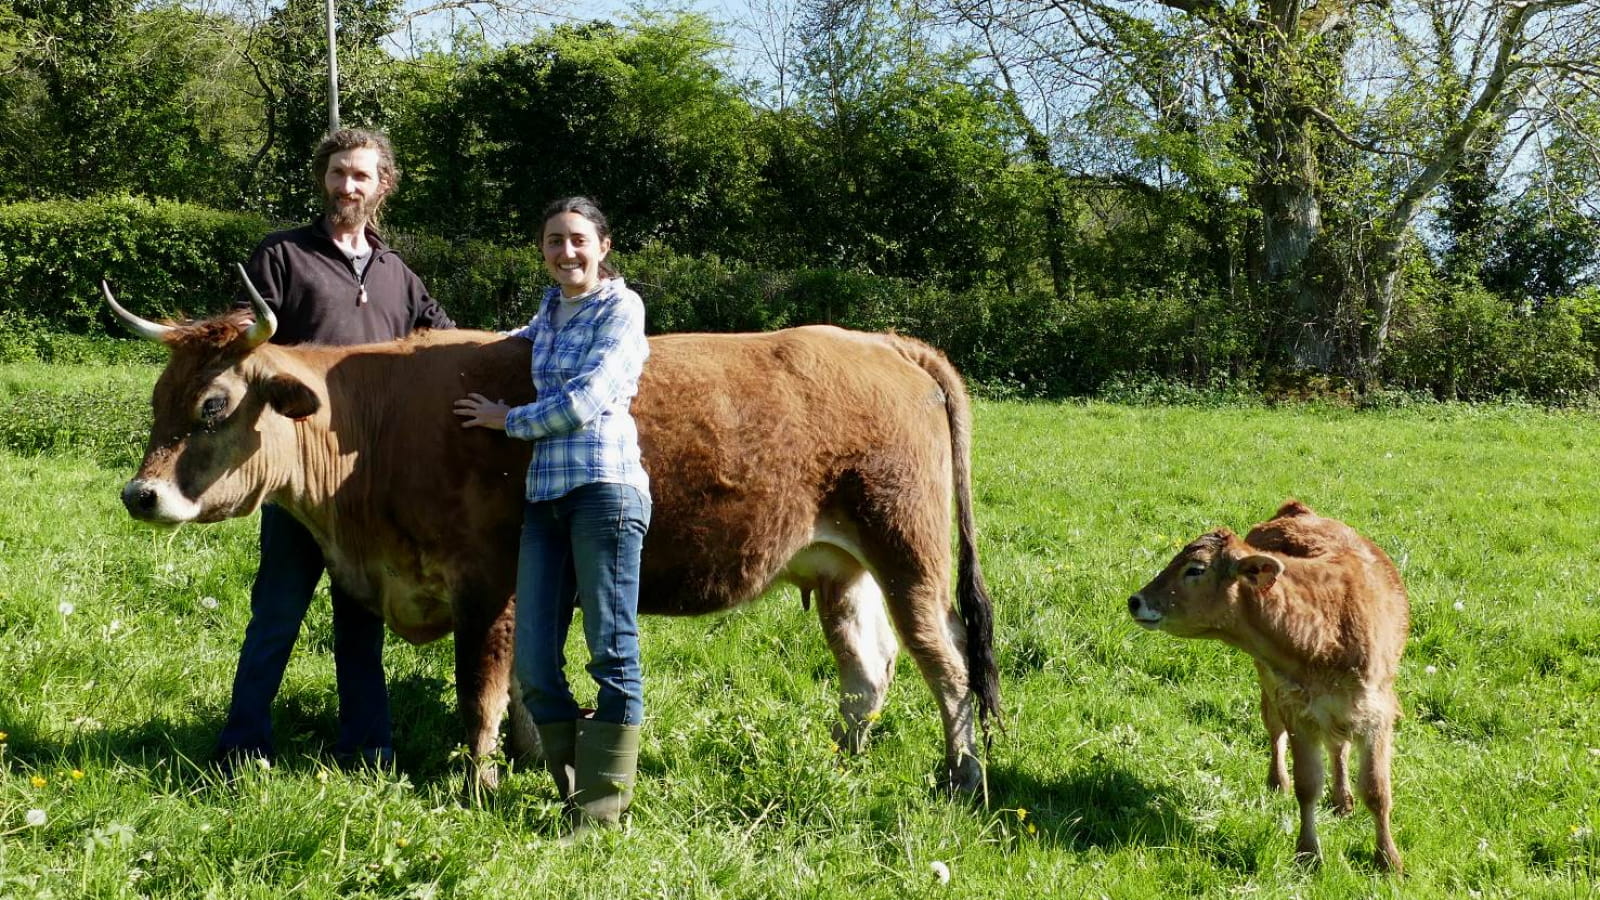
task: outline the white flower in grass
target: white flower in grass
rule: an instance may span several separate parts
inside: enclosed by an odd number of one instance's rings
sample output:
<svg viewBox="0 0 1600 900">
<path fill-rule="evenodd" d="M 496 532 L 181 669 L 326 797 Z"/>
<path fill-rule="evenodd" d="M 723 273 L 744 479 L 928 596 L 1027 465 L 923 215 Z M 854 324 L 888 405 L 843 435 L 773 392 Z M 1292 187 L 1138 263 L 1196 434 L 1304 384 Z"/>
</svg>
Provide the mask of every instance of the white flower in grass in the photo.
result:
<svg viewBox="0 0 1600 900">
<path fill-rule="evenodd" d="M 63 601 L 58 604 L 58 612 L 63 616 L 71 616 L 75 611 L 75 605 L 69 601 Z"/>
<path fill-rule="evenodd" d="M 214 597 L 210 596 L 206 596 L 201 598 L 199 602 L 202 607 L 209 610 L 213 610 L 219 607 L 219 601 Z"/>
<path fill-rule="evenodd" d="M 930 863 L 930 868 L 934 877 L 940 885 L 948 884 L 951 879 L 951 872 L 949 867 L 945 862 L 936 860 Z"/>
<path fill-rule="evenodd" d="M 1456 601 L 1453 605 L 1453 609 L 1458 612 L 1465 611 L 1465 606 L 1464 602 L 1460 601 Z"/>
<path fill-rule="evenodd" d="M 1425 666 L 1424 670 L 1425 674 L 1431 675 L 1435 674 L 1439 671 L 1436 666 L 1430 664 L 1430 665 Z"/>
<path fill-rule="evenodd" d="M 29 809 L 24 816 L 24 823 L 29 827 L 36 828 L 42 827 L 47 823 L 48 818 L 44 810 L 40 809 Z"/>
</svg>

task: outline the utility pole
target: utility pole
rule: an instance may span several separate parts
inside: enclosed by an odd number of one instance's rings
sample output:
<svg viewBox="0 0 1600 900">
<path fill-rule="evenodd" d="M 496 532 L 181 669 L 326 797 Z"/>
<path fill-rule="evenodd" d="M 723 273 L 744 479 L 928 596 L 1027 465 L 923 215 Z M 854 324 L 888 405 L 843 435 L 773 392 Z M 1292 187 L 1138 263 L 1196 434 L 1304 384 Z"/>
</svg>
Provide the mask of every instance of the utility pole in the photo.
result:
<svg viewBox="0 0 1600 900">
<path fill-rule="evenodd" d="M 339 99 L 339 88 L 337 58 L 335 0 L 326 0 L 326 24 L 328 55 L 328 81 L 329 135 L 338 130 L 340 126 Z"/>
</svg>

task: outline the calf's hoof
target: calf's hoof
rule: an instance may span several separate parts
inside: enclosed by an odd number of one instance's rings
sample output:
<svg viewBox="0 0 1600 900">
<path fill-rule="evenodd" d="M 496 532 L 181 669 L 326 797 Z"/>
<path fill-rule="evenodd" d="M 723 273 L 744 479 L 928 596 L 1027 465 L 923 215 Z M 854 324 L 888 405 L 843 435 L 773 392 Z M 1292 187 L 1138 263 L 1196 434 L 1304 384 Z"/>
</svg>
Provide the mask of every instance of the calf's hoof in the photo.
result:
<svg viewBox="0 0 1600 900">
<path fill-rule="evenodd" d="M 1392 848 L 1380 848 L 1375 852 L 1374 863 L 1377 870 L 1386 874 L 1398 876 L 1405 874 L 1399 850 Z"/>
<path fill-rule="evenodd" d="M 1326 807 L 1331 810 L 1334 815 L 1342 817 L 1350 815 L 1354 808 L 1354 798 L 1349 794 L 1335 794 L 1329 796 Z"/>
</svg>

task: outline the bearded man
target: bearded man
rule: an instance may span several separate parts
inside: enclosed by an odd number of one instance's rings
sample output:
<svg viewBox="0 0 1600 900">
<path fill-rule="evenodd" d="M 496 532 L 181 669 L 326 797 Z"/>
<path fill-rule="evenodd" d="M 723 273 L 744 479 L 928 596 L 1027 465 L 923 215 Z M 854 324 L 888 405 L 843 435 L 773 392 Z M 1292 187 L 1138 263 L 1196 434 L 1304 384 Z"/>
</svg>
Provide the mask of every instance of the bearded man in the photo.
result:
<svg viewBox="0 0 1600 900">
<path fill-rule="evenodd" d="M 250 278 L 278 320 L 273 343 L 347 345 L 399 339 L 417 328 L 451 328 L 453 323 L 399 256 L 384 243 L 374 227 L 380 209 L 397 184 L 398 174 L 388 138 L 373 131 L 342 129 L 323 139 L 313 154 L 313 176 L 324 201 L 324 214 L 311 224 L 269 235 L 254 251 L 246 267 Z M 260 562 L 251 593 L 251 617 L 242 643 L 227 721 L 218 741 L 218 757 L 225 771 L 246 760 L 274 758 L 271 709 L 317 583 L 325 568 L 323 553 L 308 530 L 282 508 L 269 504 L 261 510 Z M 382 661 L 385 623 L 366 610 L 332 582 L 333 648 L 339 704 L 338 736 L 332 754 L 341 765 L 392 766 L 394 755 L 388 696 Z M 251 302 L 242 296 L 237 303 L 248 310 Z"/>
</svg>

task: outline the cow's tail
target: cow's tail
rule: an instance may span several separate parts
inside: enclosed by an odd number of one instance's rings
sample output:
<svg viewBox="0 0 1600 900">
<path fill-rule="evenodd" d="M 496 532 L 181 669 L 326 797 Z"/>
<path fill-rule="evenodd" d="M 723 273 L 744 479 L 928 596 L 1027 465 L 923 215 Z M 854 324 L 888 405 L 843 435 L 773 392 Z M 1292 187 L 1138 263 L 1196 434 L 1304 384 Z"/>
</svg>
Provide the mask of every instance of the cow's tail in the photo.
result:
<svg viewBox="0 0 1600 900">
<path fill-rule="evenodd" d="M 1003 730 L 998 671 L 995 659 L 993 609 L 978 559 L 971 479 L 971 414 L 969 398 L 961 376 L 941 352 L 922 342 L 896 335 L 894 339 L 899 350 L 932 377 L 942 392 L 951 439 L 952 478 L 959 533 L 958 565 L 956 594 L 959 614 L 966 630 L 966 658 L 969 686 L 976 700 L 977 713 L 987 747 L 990 741 L 991 722 Z"/>
</svg>

